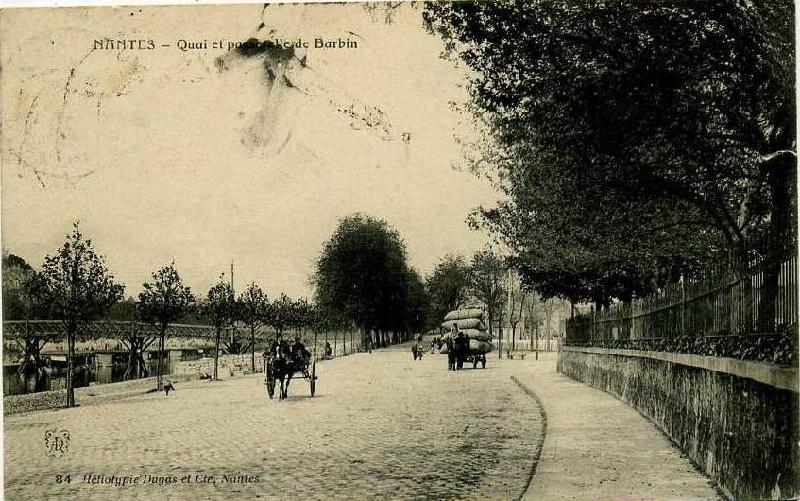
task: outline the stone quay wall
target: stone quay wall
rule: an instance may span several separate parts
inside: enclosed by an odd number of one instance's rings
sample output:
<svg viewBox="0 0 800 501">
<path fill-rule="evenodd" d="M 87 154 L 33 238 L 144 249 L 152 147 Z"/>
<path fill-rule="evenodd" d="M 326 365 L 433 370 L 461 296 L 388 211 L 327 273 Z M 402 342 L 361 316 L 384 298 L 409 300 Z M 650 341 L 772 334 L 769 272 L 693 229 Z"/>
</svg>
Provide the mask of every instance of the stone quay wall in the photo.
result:
<svg viewBox="0 0 800 501">
<path fill-rule="evenodd" d="M 220 355 L 218 362 L 218 375 L 220 378 L 251 373 L 251 355 L 249 354 L 236 354 Z M 192 374 L 198 376 L 202 373 L 213 375 L 214 359 L 211 357 L 190 361 L 181 361 L 176 363 L 172 373 L 175 375 Z M 255 353 L 255 367 L 257 372 L 263 371 L 263 358 L 261 353 Z"/>
<path fill-rule="evenodd" d="M 658 427 L 708 476 L 715 481 L 722 492 L 731 499 L 789 499 L 800 495 L 800 445 L 798 431 L 798 372 L 796 368 L 784 368 L 768 364 L 715 357 L 669 353 L 591 348 L 563 347 L 558 356 L 558 371 L 574 379 L 612 394 L 635 408 Z"/>
</svg>

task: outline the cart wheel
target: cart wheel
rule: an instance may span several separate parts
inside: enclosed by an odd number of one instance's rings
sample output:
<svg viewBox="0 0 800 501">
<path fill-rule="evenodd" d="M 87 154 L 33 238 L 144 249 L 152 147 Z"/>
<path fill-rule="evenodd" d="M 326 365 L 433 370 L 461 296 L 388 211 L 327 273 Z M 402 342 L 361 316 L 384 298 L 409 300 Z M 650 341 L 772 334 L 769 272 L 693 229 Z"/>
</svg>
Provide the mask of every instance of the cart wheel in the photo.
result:
<svg viewBox="0 0 800 501">
<path fill-rule="evenodd" d="M 276 380 L 272 364 L 271 362 L 268 362 L 265 371 L 265 380 L 267 388 L 267 392 L 270 399 L 273 399 L 275 390 Z"/>
<path fill-rule="evenodd" d="M 484 354 L 481 359 L 482 368 L 485 369 L 486 365 L 486 357 Z"/>
<path fill-rule="evenodd" d="M 316 361 L 312 362 L 311 374 L 310 383 L 310 389 L 311 397 L 313 397 L 315 393 L 316 386 L 316 382 L 315 369 Z"/>
</svg>

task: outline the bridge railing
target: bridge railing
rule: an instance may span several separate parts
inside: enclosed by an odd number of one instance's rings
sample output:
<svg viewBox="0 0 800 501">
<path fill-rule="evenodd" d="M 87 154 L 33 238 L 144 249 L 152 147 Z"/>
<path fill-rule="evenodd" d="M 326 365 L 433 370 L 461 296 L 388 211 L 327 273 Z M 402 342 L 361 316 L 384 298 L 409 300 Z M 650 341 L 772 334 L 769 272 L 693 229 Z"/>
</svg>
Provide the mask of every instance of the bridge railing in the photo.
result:
<svg viewBox="0 0 800 501">
<path fill-rule="evenodd" d="M 131 321 L 114 321 L 103 320 L 83 323 L 78 324 L 77 339 L 96 339 L 100 338 L 115 339 L 125 338 L 133 336 L 154 336 L 159 334 L 157 327 L 146 323 Z M 17 321 L 3 321 L 3 339 L 17 339 L 30 337 L 51 338 L 65 337 L 67 333 L 65 324 L 59 320 L 17 320 Z M 172 337 L 201 338 L 213 338 L 213 330 L 211 326 L 205 325 L 171 324 L 167 330 L 167 336 Z"/>
</svg>

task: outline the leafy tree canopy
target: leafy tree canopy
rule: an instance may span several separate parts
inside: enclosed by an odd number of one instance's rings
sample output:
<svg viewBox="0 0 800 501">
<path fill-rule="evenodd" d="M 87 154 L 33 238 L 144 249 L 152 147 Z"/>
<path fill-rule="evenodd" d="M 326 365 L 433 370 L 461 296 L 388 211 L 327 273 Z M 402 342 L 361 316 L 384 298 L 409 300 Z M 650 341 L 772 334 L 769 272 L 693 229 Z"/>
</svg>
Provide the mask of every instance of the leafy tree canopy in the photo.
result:
<svg viewBox="0 0 800 501">
<path fill-rule="evenodd" d="M 173 263 L 152 274 L 152 281 L 143 284 L 143 290 L 139 293 L 138 314 L 141 319 L 165 329 L 171 323 L 175 322 L 186 314 L 189 307 L 195 300 L 190 288 L 184 285 Z"/>
<path fill-rule="evenodd" d="M 472 259 L 470 274 L 469 289 L 472 296 L 483 303 L 486 309 L 489 332 L 492 333 L 492 325 L 499 317 L 502 311 L 507 285 L 506 275 L 508 267 L 499 256 L 489 249 L 483 249 L 475 253 Z"/>
<path fill-rule="evenodd" d="M 447 254 L 442 258 L 428 277 L 426 281 L 426 290 L 430 299 L 431 321 L 438 324 L 448 312 L 456 309 L 462 306 L 467 302 L 470 282 L 470 268 L 463 256 Z"/>
<path fill-rule="evenodd" d="M 316 288 L 316 302 L 322 310 L 343 316 L 365 331 L 372 329 L 397 332 L 409 330 L 411 321 L 424 313 L 410 310 L 419 306 L 417 286 L 421 283 L 417 274 L 409 269 L 406 262 L 406 249 L 400 235 L 384 221 L 361 214 L 355 214 L 342 219 L 331 237 L 324 245 L 316 266 L 314 281 Z"/>
<path fill-rule="evenodd" d="M 37 276 L 36 293 L 41 303 L 50 303 L 55 314 L 67 324 L 70 335 L 74 335 L 76 324 L 99 317 L 123 297 L 124 286 L 116 283 L 106 267 L 103 258 L 94 251 L 91 240 L 84 238 L 76 222 L 72 232 L 57 253 L 45 256 L 41 271 Z"/>
<path fill-rule="evenodd" d="M 3 320 L 17 320 L 39 318 L 48 318 L 48 312 L 46 307 L 36 304 L 32 288 L 35 284 L 35 270 L 22 258 L 4 250 L 2 260 Z"/>
<path fill-rule="evenodd" d="M 220 278 L 220 280 L 209 289 L 207 296 L 202 309 L 209 322 L 215 329 L 218 332 L 232 324 L 236 317 L 236 304 L 233 290 L 230 283 Z"/>
<path fill-rule="evenodd" d="M 281 294 L 281 296 L 269 304 L 268 324 L 275 329 L 277 334 L 282 335 L 287 329 L 295 326 L 297 322 L 297 311 L 295 303 L 290 297 L 285 294 Z"/>
<path fill-rule="evenodd" d="M 237 301 L 237 318 L 246 325 L 254 328 L 267 322 L 269 313 L 269 302 L 267 296 L 259 286 L 255 282 L 251 282 L 244 291 L 240 295 Z"/>
<path fill-rule="evenodd" d="M 26 271 L 33 271 L 33 268 L 29 265 L 25 259 L 14 254 L 12 254 L 4 250 L 2 258 L 2 265 L 4 270 L 11 268 L 15 268 Z"/>
<path fill-rule="evenodd" d="M 769 259 L 784 256 L 794 241 L 794 181 L 796 172 L 793 3 L 787 0 L 771 2 L 624 2 L 593 0 L 582 2 L 558 1 L 520 1 L 428 3 L 424 14 L 427 26 L 447 41 L 449 52 L 471 68 L 469 109 L 490 140 L 476 147 L 469 159 L 474 170 L 491 176 L 507 197 L 498 207 L 481 211 L 475 222 L 487 225 L 513 249 L 524 277 L 546 295 L 560 295 L 574 299 L 620 296 L 646 290 L 730 251 L 740 259 L 766 252 Z"/>
</svg>

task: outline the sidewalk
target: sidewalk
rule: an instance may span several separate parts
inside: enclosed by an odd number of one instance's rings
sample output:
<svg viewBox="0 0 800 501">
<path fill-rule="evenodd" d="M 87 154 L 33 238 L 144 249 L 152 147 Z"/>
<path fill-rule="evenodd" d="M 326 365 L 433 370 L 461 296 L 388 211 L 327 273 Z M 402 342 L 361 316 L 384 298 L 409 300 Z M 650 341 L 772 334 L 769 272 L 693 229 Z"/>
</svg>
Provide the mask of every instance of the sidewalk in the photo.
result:
<svg viewBox="0 0 800 501">
<path fill-rule="evenodd" d="M 611 395 L 573 380 L 555 370 L 556 353 L 541 353 L 538 362 L 529 357 L 519 363 L 519 369 L 513 371 L 518 381 L 538 395 L 547 415 L 547 429 L 538 465 L 523 500 L 698 500 L 721 499 L 706 477 L 697 471 L 664 434 L 634 409 Z"/>
</svg>

